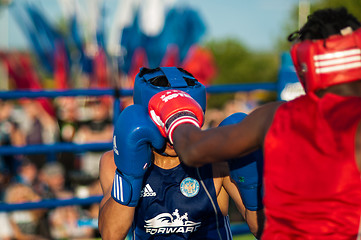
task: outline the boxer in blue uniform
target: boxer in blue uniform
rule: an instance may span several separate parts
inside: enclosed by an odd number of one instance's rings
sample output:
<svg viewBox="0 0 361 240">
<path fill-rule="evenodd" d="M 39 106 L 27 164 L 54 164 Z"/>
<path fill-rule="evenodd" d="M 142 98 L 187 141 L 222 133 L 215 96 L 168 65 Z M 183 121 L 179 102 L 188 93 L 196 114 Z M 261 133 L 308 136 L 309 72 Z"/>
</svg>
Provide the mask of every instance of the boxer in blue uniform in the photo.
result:
<svg viewBox="0 0 361 240">
<path fill-rule="evenodd" d="M 115 126 L 113 141 L 113 151 L 105 152 L 100 161 L 100 180 L 104 196 L 100 206 L 99 219 L 99 229 L 103 239 L 124 239 L 130 230 L 133 239 L 232 239 L 228 214 L 229 195 L 233 200 L 238 209 L 248 224 L 253 234 L 258 237 L 262 228 L 263 216 L 262 206 L 253 206 L 245 204 L 245 196 L 241 196 L 235 183 L 231 181 L 229 170 L 227 163 L 208 165 L 198 168 L 188 167 L 181 163 L 171 144 L 157 128 L 148 115 L 148 102 L 152 96 L 164 90 L 174 90 L 181 89 L 196 100 L 204 112 L 206 105 L 205 87 L 201 84 L 190 74 L 181 69 L 170 67 L 166 68 L 149 69 L 142 68 L 135 80 L 133 100 L 134 104 L 126 108 L 119 117 Z M 182 121 L 193 121 L 186 115 Z"/>
</svg>

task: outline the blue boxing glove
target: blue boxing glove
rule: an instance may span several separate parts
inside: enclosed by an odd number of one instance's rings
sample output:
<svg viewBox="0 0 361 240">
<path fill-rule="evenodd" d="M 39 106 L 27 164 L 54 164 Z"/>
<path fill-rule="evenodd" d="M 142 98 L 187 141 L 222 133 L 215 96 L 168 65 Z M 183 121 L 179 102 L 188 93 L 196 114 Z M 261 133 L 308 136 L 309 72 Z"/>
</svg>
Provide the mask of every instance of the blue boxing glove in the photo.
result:
<svg viewBox="0 0 361 240">
<path fill-rule="evenodd" d="M 134 207 L 137 205 L 142 188 L 144 174 L 151 163 L 152 155 L 152 146 L 156 149 L 161 149 L 165 146 L 166 140 L 161 134 L 155 124 L 153 123 L 148 114 L 148 109 L 141 105 L 135 104 L 129 106 L 122 111 L 116 123 L 113 136 L 113 146 L 114 160 L 117 168 L 116 170 L 111 194 L 114 200 L 123 205 Z"/>
<path fill-rule="evenodd" d="M 262 198 L 263 198 L 263 186 L 262 182 L 263 172 L 263 154 L 260 149 L 245 156 L 238 158 L 229 160 L 228 162 L 230 170 L 230 176 L 236 183 L 240 192 L 242 200 L 246 208 L 252 211 L 259 210 L 263 208 Z M 219 126 L 234 124 L 242 121 L 248 114 L 242 113 L 236 113 L 231 115 L 222 121 Z"/>
</svg>

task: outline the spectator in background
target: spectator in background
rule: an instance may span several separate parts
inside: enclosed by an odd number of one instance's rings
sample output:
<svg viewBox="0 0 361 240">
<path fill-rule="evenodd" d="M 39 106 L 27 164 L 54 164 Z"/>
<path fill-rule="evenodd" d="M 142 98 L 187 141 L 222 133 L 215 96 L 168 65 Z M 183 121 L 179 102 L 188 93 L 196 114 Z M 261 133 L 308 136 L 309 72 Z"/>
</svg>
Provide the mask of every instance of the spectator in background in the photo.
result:
<svg viewBox="0 0 361 240">
<path fill-rule="evenodd" d="M 8 169 L 8 167 L 7 169 L 1 161 L 0 162 L 0 201 L 3 201 L 4 197 L 5 190 L 8 185 L 11 181 L 12 175 Z"/>
<path fill-rule="evenodd" d="M 84 228 L 89 228 L 93 229 L 92 233 L 93 237 L 97 238 L 101 237 L 98 228 L 98 222 L 99 206 L 100 204 L 96 202 L 89 205 L 83 205 L 81 209 L 83 211 L 82 213 L 82 217 L 79 222 L 79 227 Z M 77 186 L 75 190 L 76 197 L 81 198 L 86 198 L 94 196 L 102 196 L 102 191 L 99 179 L 97 179 L 87 184 L 82 184 Z"/>
<path fill-rule="evenodd" d="M 0 239 L 5 240 L 10 240 L 14 238 L 14 234 L 13 229 L 11 225 L 11 223 L 7 213 L 3 212 L 1 212 L 0 215 Z"/>
<path fill-rule="evenodd" d="M 59 97 L 55 101 L 59 131 L 59 142 L 64 143 L 72 143 L 75 135 L 79 127 L 79 106 L 78 99 L 73 97 Z M 60 152 L 57 157 L 57 161 L 63 165 L 66 171 L 66 179 L 70 179 L 72 174 L 79 170 L 79 154 L 72 152 Z"/>
<path fill-rule="evenodd" d="M 65 183 L 65 172 L 64 168 L 60 163 L 56 162 L 49 162 L 44 165 L 40 170 L 39 176 L 39 180 L 42 185 L 40 190 L 42 197 L 47 199 L 58 198 L 65 198 L 62 196 L 66 195 L 70 195 L 71 191 L 66 188 Z"/>
<path fill-rule="evenodd" d="M 95 231 L 92 227 L 88 226 L 79 226 L 79 220 L 84 218 L 88 218 L 87 212 L 82 210 L 79 206 L 75 206 L 71 206 L 59 207 L 54 209 L 50 211 L 49 216 L 49 220 L 51 236 L 56 239 L 75 239 L 77 238 L 82 239 L 86 238 L 88 239 L 94 236 L 94 231 Z M 75 196 L 70 192 L 62 192 L 59 197 L 59 199 L 67 199 L 72 198 Z"/>
<path fill-rule="evenodd" d="M 36 100 L 29 99 L 25 99 L 20 101 L 23 108 L 25 114 L 22 123 L 25 134 L 26 144 L 30 145 L 35 144 L 50 144 L 55 142 L 57 138 L 58 132 L 58 127 L 55 118 L 48 113 Z M 38 169 L 43 166 L 47 160 L 46 155 L 42 154 L 32 154 L 27 156 L 31 161 L 35 163 Z"/>
<path fill-rule="evenodd" d="M 13 235 L 15 239 L 49 239 L 50 236 L 47 230 L 47 221 L 45 217 L 45 209 L 36 209 L 34 210 L 23 210 L 11 212 L 9 215 L 9 217 L 12 228 Z M 8 186 L 6 190 L 5 197 L 5 202 L 7 203 L 16 204 L 28 202 L 36 202 L 41 200 L 41 197 L 33 191 L 30 187 L 23 184 L 16 183 Z"/>
<path fill-rule="evenodd" d="M 101 186 L 99 179 L 97 179 L 88 186 L 89 192 L 89 196 L 102 196 L 103 194 Z M 88 212 L 88 216 L 91 221 L 92 219 L 92 222 L 98 222 L 98 220 L 100 205 L 99 203 L 94 203 L 89 207 Z M 94 234 L 96 238 L 97 237 L 101 237 L 100 234 L 97 224 L 94 226 L 95 230 Z"/>
<path fill-rule="evenodd" d="M 9 101 L 0 100 L 0 146 L 5 146 L 9 145 L 14 146 L 21 146 L 25 144 L 25 139 L 24 134 L 20 128 L 18 123 L 15 120 L 13 115 L 14 111 L 14 107 L 13 103 Z M 0 156 L 0 161 L 3 167 L 12 174 L 15 174 L 19 161 L 19 156 L 6 155 L 2 155 L 4 156 Z"/>
<path fill-rule="evenodd" d="M 26 115 L 26 120 L 28 125 L 24 126 L 26 130 L 26 144 L 50 144 L 55 142 L 57 138 L 58 133 L 58 129 L 55 118 L 48 113 L 41 105 L 40 103 L 35 100 L 29 99 L 20 101 Z"/>
<path fill-rule="evenodd" d="M 113 134 L 113 125 L 110 112 L 110 105 L 105 98 L 90 99 L 87 104 L 88 111 L 91 115 L 89 120 L 85 121 L 78 130 L 75 137 L 75 142 L 80 143 L 92 143 L 111 142 Z M 98 171 L 100 157 L 104 152 L 96 152 L 88 152 L 83 155 L 81 159 L 80 168 L 81 171 L 94 179 L 98 178 L 99 170 Z"/>
<path fill-rule="evenodd" d="M 78 118 L 78 104 L 76 98 L 68 97 L 62 97 L 57 99 L 56 98 L 57 112 L 57 118 L 60 131 L 59 138 L 61 142 L 72 142 L 79 125 Z"/>
<path fill-rule="evenodd" d="M 79 228 L 78 223 L 79 219 L 87 216 L 86 212 L 85 212 L 78 206 L 67 206 L 56 208 L 50 211 L 48 216 L 49 220 L 51 236 L 57 239 L 62 239 L 86 237 L 91 237 L 94 230 L 88 227 Z M 56 162 L 49 162 L 51 163 L 46 163 L 40 171 L 40 179 L 44 184 L 42 193 L 44 198 L 51 199 L 69 199 L 74 198 L 74 194 L 71 188 L 67 187 L 65 183 L 65 172 L 64 168 L 60 163 Z"/>
<path fill-rule="evenodd" d="M 34 163 L 33 163 L 29 160 L 25 158 L 24 158 L 17 170 L 17 173 L 14 180 L 15 180 L 15 182 L 23 184 L 28 186 L 34 188 L 37 181 L 37 176 L 38 170 L 35 165 Z"/>
</svg>

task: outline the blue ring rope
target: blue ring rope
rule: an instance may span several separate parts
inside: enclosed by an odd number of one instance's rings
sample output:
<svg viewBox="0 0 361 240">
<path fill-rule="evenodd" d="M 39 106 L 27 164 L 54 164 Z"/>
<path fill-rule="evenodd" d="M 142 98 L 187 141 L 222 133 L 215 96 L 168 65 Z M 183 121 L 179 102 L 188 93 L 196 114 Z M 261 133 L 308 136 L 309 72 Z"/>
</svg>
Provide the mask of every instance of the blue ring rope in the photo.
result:
<svg viewBox="0 0 361 240">
<path fill-rule="evenodd" d="M 44 200 L 36 202 L 30 202 L 15 204 L 0 203 L 0 212 L 8 212 L 20 210 L 41 209 L 49 209 L 59 207 L 75 205 L 89 205 L 94 203 L 98 203 L 102 200 L 103 196 L 93 196 L 85 198 L 81 198 L 61 199 L 63 200 L 56 199 L 52 199 Z"/>
<path fill-rule="evenodd" d="M 211 94 L 220 93 L 230 93 L 239 92 L 246 91 L 244 92 L 258 90 L 277 91 L 278 87 L 277 83 L 254 83 L 250 84 L 244 83 L 242 84 L 234 84 L 218 85 L 214 85 L 206 87 L 207 93 L 213 93 Z"/>
<path fill-rule="evenodd" d="M 110 96 L 114 95 L 114 89 L 73 89 L 69 90 L 24 90 L 4 91 L 0 91 L 0 99 L 8 99 L 31 98 L 36 98 L 43 97 L 48 98 L 63 97 L 67 97 L 90 96 Z M 118 90 L 120 96 L 130 96 L 134 93 L 132 89 L 124 89 Z"/>
<path fill-rule="evenodd" d="M 41 144 L 27 145 L 22 147 L 8 146 L 0 146 L 0 155 L 6 155 L 29 154 L 47 153 L 60 152 L 72 152 L 81 153 L 87 151 L 99 151 L 108 150 L 112 149 L 112 142 L 106 143 L 89 143 L 85 144 L 65 143 L 45 144 Z"/>
<path fill-rule="evenodd" d="M 38 98 L 42 97 L 49 98 L 63 97 L 92 96 L 103 96 L 107 95 L 110 96 L 114 95 L 114 91 L 119 91 L 119 96 L 131 96 L 133 93 L 133 89 L 123 89 L 119 90 L 109 89 L 72 89 L 70 90 L 26 90 L 4 91 L 0 91 L 0 99 L 8 99 L 31 98 Z M 234 84 L 218 85 L 214 85 L 206 87 L 208 93 L 229 93 L 243 91 L 261 90 L 276 91 L 278 87 L 277 83 L 254 83 L 250 84 Z"/>
</svg>

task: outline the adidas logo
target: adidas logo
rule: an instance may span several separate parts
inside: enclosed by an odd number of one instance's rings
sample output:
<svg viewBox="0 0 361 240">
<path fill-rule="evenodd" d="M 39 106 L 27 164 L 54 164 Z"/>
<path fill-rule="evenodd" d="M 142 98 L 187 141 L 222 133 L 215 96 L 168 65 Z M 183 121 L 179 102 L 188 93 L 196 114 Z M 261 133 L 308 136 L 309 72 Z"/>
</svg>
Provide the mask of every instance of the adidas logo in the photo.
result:
<svg viewBox="0 0 361 240">
<path fill-rule="evenodd" d="M 141 192 L 141 195 L 139 196 L 144 197 L 151 197 L 156 196 L 156 191 L 155 193 L 149 184 L 146 184 L 146 185 Z"/>
</svg>

